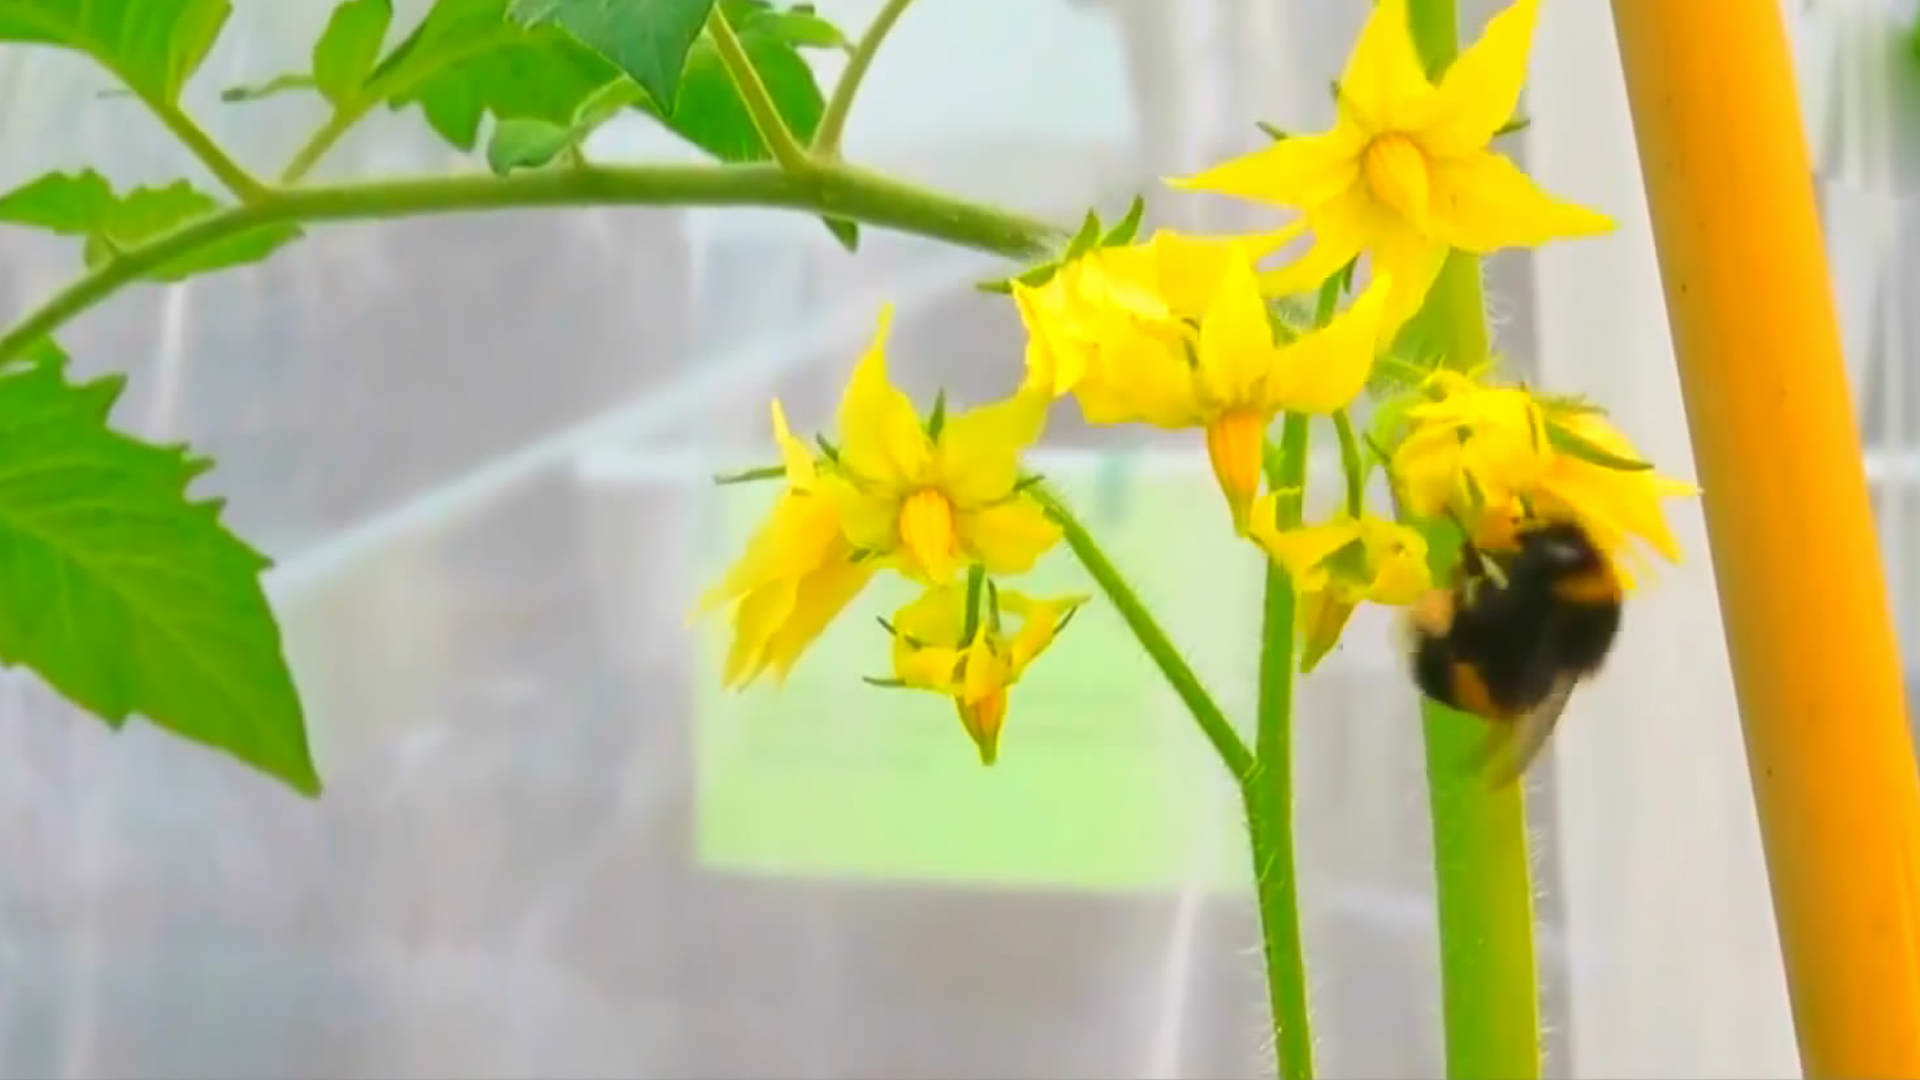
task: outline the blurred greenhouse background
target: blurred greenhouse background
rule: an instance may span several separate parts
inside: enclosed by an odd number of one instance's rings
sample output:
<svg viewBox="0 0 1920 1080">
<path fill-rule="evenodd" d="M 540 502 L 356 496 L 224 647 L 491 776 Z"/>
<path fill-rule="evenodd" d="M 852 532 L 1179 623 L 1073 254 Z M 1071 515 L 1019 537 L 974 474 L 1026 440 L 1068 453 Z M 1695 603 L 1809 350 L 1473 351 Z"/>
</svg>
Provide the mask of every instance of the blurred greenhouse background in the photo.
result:
<svg viewBox="0 0 1920 1080">
<path fill-rule="evenodd" d="M 865 687 L 886 656 L 870 620 L 898 595 L 866 596 L 778 693 L 717 691 L 718 621 L 687 629 L 692 600 L 741 542 L 767 491 L 711 487 L 705 477 L 767 458 L 766 398 L 779 394 L 797 426 L 823 425 L 883 298 L 897 303 L 894 370 L 914 393 L 978 401 L 1018 379 L 1022 334 L 1011 304 L 972 290 L 994 261 L 870 229 L 852 258 L 812 219 L 771 211 L 517 212 L 324 227 L 263 265 L 127 292 L 77 322 L 63 340 L 85 372 L 132 371 L 119 423 L 212 452 L 233 525 L 280 561 L 271 579 L 328 791 L 318 804 L 143 724 L 114 735 L 16 674 L 0 690 L 0 1074 L 66 1077 L 1252 1077 L 1268 1067 L 1255 926 L 1236 802 L 1180 710 L 1098 601 L 1017 691 L 999 766 L 981 770 L 945 701 Z M 1635 601 L 1617 660 L 1572 709 L 1534 797 L 1550 1076 L 1770 1077 L 1798 1074 L 1698 507 L 1676 520 L 1690 559 Z M 919 0 L 883 51 L 849 129 L 849 154 L 878 168 L 1064 221 L 1147 192 L 1153 223 L 1210 231 L 1268 220 L 1248 209 L 1163 193 L 1156 181 L 1257 144 L 1256 117 L 1300 128 L 1329 119 L 1327 89 L 1366 5 L 1334 0 Z M 1374 611 L 1305 685 L 1299 715 L 1301 874 L 1323 1075 L 1419 1078 L 1440 1069 L 1439 1001 L 1421 741 L 1387 618 Z M 1920 61 L 1909 50 L 1912 0 L 1782 0 L 1793 27 L 1849 355 L 1909 672 L 1920 670 L 1920 203 Z M 1607 4 L 1548 0 L 1517 154 L 1550 188 L 1616 214 L 1619 236 L 1493 259 L 1490 288 L 1517 371 L 1551 387 L 1590 391 L 1668 472 L 1692 471 Z M 1219 512 L 1194 440 L 1086 429 L 1063 403 L 1040 453 L 1232 708 L 1251 704 L 1259 565 L 1253 550 L 1182 522 Z M 0 47 L 0 190 L 52 168 L 97 167 L 118 184 L 201 175 L 160 127 L 76 56 Z M 329 0 L 239 0 L 233 24 L 188 94 L 187 108 L 248 163 L 279 164 L 323 117 L 310 96 L 225 106 L 220 89 L 302 67 Z M 325 161 L 316 179 L 474 169 L 412 111 L 377 113 Z M 72 244 L 9 228 L 0 247 L 0 318 L 15 319 L 77 271 Z M 589 152 L 608 160 L 692 159 L 692 152 L 635 117 L 600 132 Z M 879 0 L 820 0 L 841 26 L 863 25 Z M 1048 586 L 1086 588 L 1064 551 L 1039 571 Z M 428 0 L 398 0 L 399 26 L 419 19 Z M 1462 3 L 1473 28 L 1498 4 Z"/>
</svg>

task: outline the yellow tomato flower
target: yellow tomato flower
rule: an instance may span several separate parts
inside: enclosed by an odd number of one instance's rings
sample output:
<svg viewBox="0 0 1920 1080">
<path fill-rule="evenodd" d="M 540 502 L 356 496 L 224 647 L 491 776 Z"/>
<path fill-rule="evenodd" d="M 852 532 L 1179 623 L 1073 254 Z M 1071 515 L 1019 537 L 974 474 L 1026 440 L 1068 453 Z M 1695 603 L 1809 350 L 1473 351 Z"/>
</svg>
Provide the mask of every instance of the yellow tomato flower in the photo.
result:
<svg viewBox="0 0 1920 1080">
<path fill-rule="evenodd" d="M 1300 671 L 1309 671 L 1335 646 L 1354 608 L 1363 601 L 1398 606 L 1412 603 L 1431 586 L 1425 538 L 1409 527 L 1368 515 L 1358 517 L 1342 514 L 1324 523 L 1283 530 L 1276 528 L 1274 515 L 1276 494 L 1261 497 L 1254 509 L 1251 538 L 1288 572 L 1296 593 L 1296 623 L 1303 644 Z"/>
<path fill-rule="evenodd" d="M 1014 591 L 985 590 L 973 635 L 967 638 L 967 586 L 951 582 L 930 587 L 918 598 L 898 611 L 892 623 L 894 677 L 901 685 L 951 696 L 963 727 L 976 744 L 983 764 L 994 765 L 1010 688 L 1049 645 L 1088 597 L 1074 596 L 1037 600 Z"/>
<path fill-rule="evenodd" d="M 1165 428 L 1199 428 L 1205 431 L 1210 458 L 1237 530 L 1245 532 L 1248 509 L 1258 489 L 1266 428 L 1279 412 L 1326 413 L 1346 406 L 1365 386 L 1379 344 L 1381 311 L 1391 279 L 1381 278 L 1330 324 L 1289 341 L 1279 341 L 1253 272 L 1254 249 L 1239 240 L 1208 240 L 1162 233 L 1137 249 L 1112 249 L 1070 287 L 1082 290 L 1078 299 L 1022 300 L 1031 332 L 1048 356 L 1058 355 L 1053 332 L 1080 334 L 1098 346 L 1080 354 L 1080 376 L 1072 386 L 1090 423 L 1142 422 Z M 1049 313 L 1045 305 L 1057 303 L 1077 310 L 1071 323 Z"/>
<path fill-rule="evenodd" d="M 1535 484 L 1548 465 L 1550 448 L 1545 438 L 1545 419 L 1538 401 L 1523 388 L 1481 385 L 1458 373 L 1442 370 L 1429 377 L 1425 389 L 1434 399 L 1409 407 L 1406 416 L 1412 426 L 1391 457 L 1398 493 L 1409 513 L 1419 517 L 1437 517 L 1452 507 L 1504 506 Z"/>
<path fill-rule="evenodd" d="M 977 562 L 993 573 L 1025 572 L 1061 535 L 1058 527 L 1020 486 L 1021 453 L 1041 435 L 1050 396 L 1026 387 L 1007 400 L 947 416 L 933 434 L 908 397 L 890 382 L 884 351 L 893 309 L 883 308 L 875 338 L 854 369 L 838 411 L 840 438 L 833 469 L 821 476 L 821 489 L 836 505 L 847 540 L 863 552 L 922 582 L 947 581 L 964 565 Z"/>
<path fill-rule="evenodd" d="M 844 536 L 836 504 L 820 494 L 820 475 L 810 449 L 792 435 L 779 401 L 771 404 L 772 423 L 785 465 L 786 488 L 740 558 L 717 585 L 701 599 L 702 612 L 733 602 L 732 639 L 723 670 L 723 686 L 744 687 L 769 668 L 781 683 L 804 651 L 870 580 L 875 565 L 861 558 Z"/>
<path fill-rule="evenodd" d="M 1430 378 L 1426 389 L 1437 398 L 1407 409 L 1410 428 L 1391 458 L 1396 489 L 1408 512 L 1422 518 L 1453 512 L 1467 522 L 1481 545 L 1497 545 L 1517 516 L 1570 518 L 1578 522 L 1608 555 L 1624 585 L 1632 588 L 1635 570 L 1647 567 L 1632 543 L 1638 538 L 1672 563 L 1680 560 L 1680 550 L 1663 513 L 1662 499 L 1697 494 L 1696 486 L 1644 467 L 1632 443 L 1596 409 L 1544 401 L 1520 386 L 1482 386 L 1457 373 L 1442 371 Z"/>
<path fill-rule="evenodd" d="M 1036 287 L 1015 281 L 1010 289 L 1029 336 L 1026 357 L 1028 380 L 1056 396 L 1077 391 L 1089 423 L 1113 423 L 1136 418 L 1156 396 L 1109 374 L 1116 369 L 1138 374 L 1143 358 L 1184 361 L 1186 343 L 1205 310 L 1230 260 L 1264 255 L 1287 241 L 1278 235 L 1240 237 L 1202 236 L 1161 229 L 1145 242 L 1090 250 L 1062 265 L 1047 281 Z M 1157 366 L 1175 377 L 1183 365 Z"/>
<path fill-rule="evenodd" d="M 1679 563 L 1682 553 L 1663 512 L 1663 499 L 1698 495 L 1698 486 L 1648 469 L 1621 469 L 1591 461 L 1571 453 L 1556 452 L 1528 495 L 1536 513 L 1575 518 L 1603 551 L 1607 552 L 1624 586 L 1633 587 L 1633 569 L 1645 570 L 1651 565 L 1632 543 L 1637 538 L 1671 563 Z M 1605 454 L 1630 461 L 1642 460 L 1630 441 L 1598 411 L 1583 410 L 1560 413 L 1550 411 L 1552 423 Z"/>
<path fill-rule="evenodd" d="M 1278 295 L 1311 289 L 1363 251 L 1370 254 L 1374 273 L 1390 274 L 1397 284 L 1387 312 L 1387 326 L 1396 330 L 1418 309 L 1451 248 L 1477 253 L 1611 231 L 1610 218 L 1543 193 L 1509 158 L 1489 149 L 1490 140 L 1512 117 L 1524 83 L 1538 0 L 1518 0 L 1489 20 L 1482 35 L 1448 67 L 1437 86 L 1429 81 L 1411 38 L 1406 0 L 1378 0 L 1359 36 L 1337 86 L 1337 121 L 1328 132 L 1292 136 L 1192 177 L 1169 182 L 1177 188 L 1206 190 L 1301 211 L 1292 235 L 1313 232 L 1312 246 L 1299 260 L 1272 273 L 1263 284 Z"/>
</svg>

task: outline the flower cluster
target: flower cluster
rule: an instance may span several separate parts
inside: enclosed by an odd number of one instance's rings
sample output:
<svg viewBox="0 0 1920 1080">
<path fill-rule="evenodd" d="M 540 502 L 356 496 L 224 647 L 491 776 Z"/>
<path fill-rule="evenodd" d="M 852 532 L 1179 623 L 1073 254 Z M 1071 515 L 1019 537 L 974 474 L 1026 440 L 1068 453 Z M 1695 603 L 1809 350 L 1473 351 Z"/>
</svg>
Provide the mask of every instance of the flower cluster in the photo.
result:
<svg viewBox="0 0 1920 1080">
<path fill-rule="evenodd" d="M 1670 560 L 1678 555 L 1660 500 L 1693 489 L 1653 472 L 1596 406 L 1492 382 L 1448 355 L 1395 363 L 1397 379 L 1381 379 L 1382 355 L 1393 355 L 1451 252 L 1479 253 L 1607 232 L 1608 218 L 1545 193 L 1491 143 L 1511 126 L 1524 79 L 1538 0 L 1514 0 L 1434 83 L 1416 55 L 1403 0 L 1376 3 L 1336 85 L 1337 119 L 1329 132 L 1291 135 L 1173 185 L 1225 194 L 1297 212 L 1284 227 L 1243 236 L 1196 236 L 1163 229 L 1136 241 L 1139 208 L 1104 235 L 1095 216 L 1057 259 L 1005 283 L 1028 334 L 1024 378 L 1009 398 L 948 415 L 943 398 L 925 415 L 889 380 L 884 353 L 890 310 L 846 386 L 834 438 L 807 444 L 790 433 L 776 401 L 772 424 L 784 458 L 785 489 L 743 556 L 706 602 L 732 605 L 733 637 L 724 680 L 741 687 L 769 668 L 777 680 L 881 569 L 915 580 L 925 592 L 884 624 L 893 638 L 893 677 L 874 681 L 948 695 L 985 762 L 994 761 L 1009 690 L 1085 598 L 1030 599 L 995 580 L 1027 571 L 1063 534 L 1047 493 L 1021 463 L 1056 399 L 1071 396 L 1091 424 L 1140 424 L 1201 432 L 1232 528 L 1283 567 L 1296 587 L 1303 670 L 1332 648 L 1357 604 L 1409 605 L 1431 586 L 1425 526 L 1448 518 L 1476 531 L 1519 514 L 1572 515 L 1631 577 L 1636 537 Z M 1300 521 L 1300 492 L 1279 482 L 1269 429 L 1280 418 L 1331 417 L 1342 438 L 1350 498 L 1329 521 Z M 1367 442 L 1388 472 L 1399 520 L 1367 512 L 1363 460 L 1346 410 L 1370 395 L 1374 413 Z M 1305 251 L 1289 259 L 1280 252 L 1305 238 Z"/>
</svg>

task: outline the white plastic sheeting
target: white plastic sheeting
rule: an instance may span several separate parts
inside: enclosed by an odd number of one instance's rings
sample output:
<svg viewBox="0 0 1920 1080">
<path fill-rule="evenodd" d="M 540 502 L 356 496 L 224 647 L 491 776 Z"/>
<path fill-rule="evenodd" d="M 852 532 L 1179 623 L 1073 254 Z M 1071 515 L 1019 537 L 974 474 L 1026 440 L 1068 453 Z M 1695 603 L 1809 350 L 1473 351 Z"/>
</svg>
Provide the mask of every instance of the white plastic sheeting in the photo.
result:
<svg viewBox="0 0 1920 1080">
<path fill-rule="evenodd" d="M 216 452 L 233 522 L 282 561 L 272 577 L 329 792 L 317 805 L 138 723 L 116 736 L 14 675 L 0 707 L 0 1075 L 77 1077 L 539 1076 L 1256 1077 L 1266 1066 L 1256 934 L 1234 802 L 1173 698 L 1136 663 L 1098 600 L 1017 691 L 1000 766 L 980 770 L 942 702 L 862 686 L 885 660 L 871 623 L 900 593 L 866 597 L 778 695 L 718 695 L 710 632 L 687 630 L 684 614 L 765 495 L 703 480 L 765 456 L 765 397 L 778 392 L 798 425 L 821 425 L 883 298 L 896 302 L 895 374 L 916 393 L 974 401 L 1013 385 L 1021 338 L 1009 305 L 969 289 L 992 261 L 872 231 L 851 259 L 812 220 L 774 213 L 593 211 L 331 226 L 264 266 L 117 296 L 62 335 L 83 370 L 131 370 L 119 423 Z M 1550 1076 L 1787 1076 L 1796 1066 L 1700 519 L 1684 507 L 1676 521 L 1690 557 L 1638 600 L 1617 662 L 1575 705 L 1535 798 Z M 1066 219 L 1259 140 L 1250 120 L 1318 124 L 1360 4 L 1171 0 L 920 0 L 880 60 L 848 136 L 853 153 L 916 179 Z M 1425 800 L 1413 706 L 1384 616 L 1366 612 L 1300 695 L 1300 867 L 1323 1076 L 1435 1076 L 1441 1045 Z M 1489 272 L 1506 348 L 1545 384 L 1593 392 L 1668 470 L 1688 473 L 1688 447 L 1605 4 L 1551 0 L 1540 29 L 1523 155 L 1550 186 L 1613 212 L 1620 235 L 1496 259 Z M 1912 299 L 1911 61 L 1894 37 L 1910 14 L 1877 0 L 1793 0 L 1838 285 L 1904 626 L 1915 618 Z M 1226 537 L 1195 441 L 1088 430 L 1063 406 L 1039 459 L 1080 505 L 1231 710 L 1251 705 L 1258 560 Z M 0 186 L 90 162 L 121 183 L 203 174 L 95 70 L 67 55 L 0 49 Z M 218 88 L 301 67 L 324 5 L 245 0 L 188 104 L 244 160 L 269 169 L 321 118 L 311 100 L 220 106 Z M 463 167 L 413 113 L 378 113 L 321 168 L 326 177 Z M 9 230 L 0 264 L 0 313 L 13 318 L 77 268 L 69 245 Z M 600 133 L 595 152 L 625 159 L 688 156 L 635 120 Z M 1241 207 L 1154 195 L 1162 219 L 1213 229 L 1260 219 Z M 822 0 L 825 14 L 858 26 L 875 0 Z M 1036 587 L 1086 588 L 1063 553 Z"/>
</svg>

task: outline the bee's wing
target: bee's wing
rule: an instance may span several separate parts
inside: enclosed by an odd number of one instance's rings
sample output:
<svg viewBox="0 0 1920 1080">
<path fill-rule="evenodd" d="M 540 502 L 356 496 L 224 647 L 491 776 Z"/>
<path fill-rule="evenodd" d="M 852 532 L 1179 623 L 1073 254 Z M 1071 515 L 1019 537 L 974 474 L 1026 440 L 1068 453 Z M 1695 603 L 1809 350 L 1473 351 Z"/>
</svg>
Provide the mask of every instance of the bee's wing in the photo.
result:
<svg viewBox="0 0 1920 1080">
<path fill-rule="evenodd" d="M 1556 677 L 1547 694 L 1535 707 L 1511 723 L 1497 726 L 1470 762 L 1471 769 L 1481 773 L 1493 788 L 1505 787 L 1520 778 L 1547 743 L 1568 703 L 1578 680 L 1577 675 L 1563 674 Z"/>
</svg>

